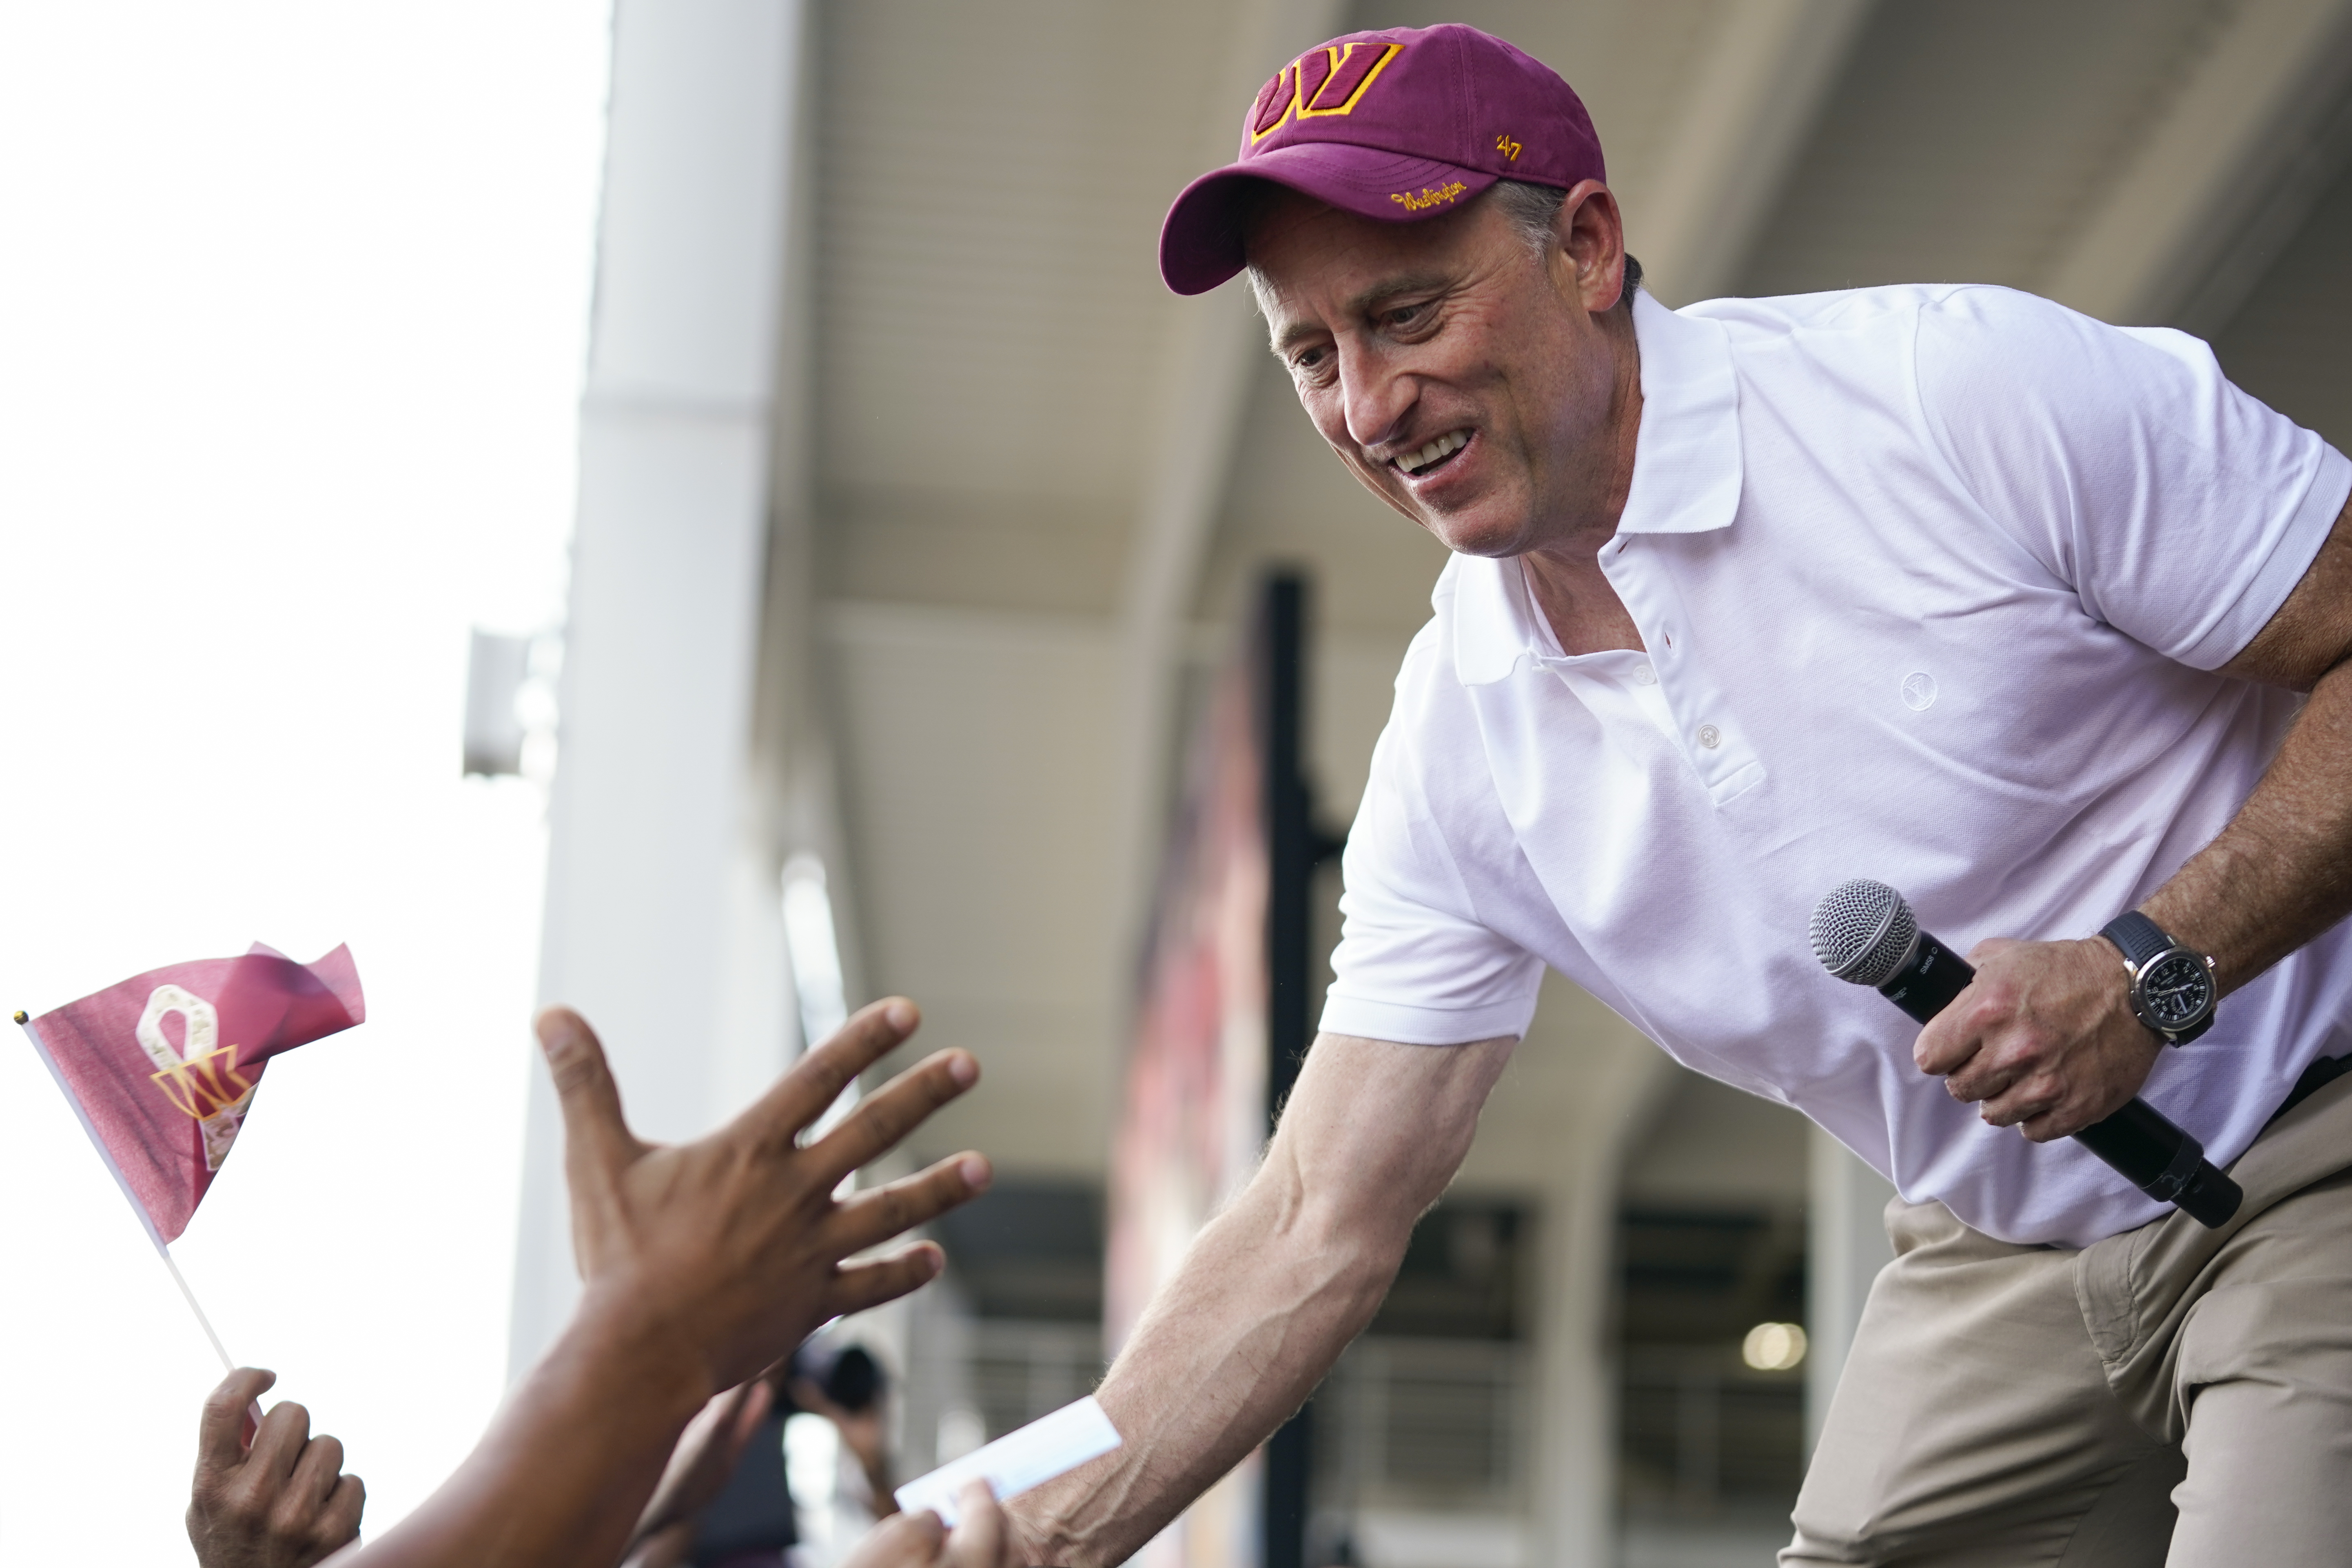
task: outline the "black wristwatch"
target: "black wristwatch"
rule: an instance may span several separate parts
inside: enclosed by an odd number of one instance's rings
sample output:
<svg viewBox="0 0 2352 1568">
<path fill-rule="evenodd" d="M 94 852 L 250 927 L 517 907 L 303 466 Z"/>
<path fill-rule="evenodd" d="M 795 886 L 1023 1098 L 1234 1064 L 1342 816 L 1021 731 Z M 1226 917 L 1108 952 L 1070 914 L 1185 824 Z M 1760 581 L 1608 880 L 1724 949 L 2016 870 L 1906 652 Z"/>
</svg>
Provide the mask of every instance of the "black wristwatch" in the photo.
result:
<svg viewBox="0 0 2352 1568">
<path fill-rule="evenodd" d="M 2099 932 L 2121 951 L 2130 980 L 2130 1004 L 2137 1018 L 2168 1045 L 2179 1046 L 2198 1038 L 2210 1027 L 2215 1015 L 2218 990 L 2214 976 L 2214 960 L 2182 946 L 2143 913 L 2128 911 L 2111 921 Z"/>
</svg>

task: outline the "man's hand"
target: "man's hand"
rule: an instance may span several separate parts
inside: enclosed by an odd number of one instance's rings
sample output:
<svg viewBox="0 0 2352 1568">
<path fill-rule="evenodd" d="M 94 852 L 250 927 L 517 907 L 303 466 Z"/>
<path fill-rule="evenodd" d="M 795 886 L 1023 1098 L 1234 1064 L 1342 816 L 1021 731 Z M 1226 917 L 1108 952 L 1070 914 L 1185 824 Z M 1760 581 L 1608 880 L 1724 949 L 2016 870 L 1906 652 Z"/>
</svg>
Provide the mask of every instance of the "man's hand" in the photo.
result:
<svg viewBox="0 0 2352 1568">
<path fill-rule="evenodd" d="M 365 1491 L 358 1477 L 341 1474 L 343 1447 L 333 1436 L 310 1436 L 308 1412 L 299 1404 L 279 1403 L 263 1418 L 247 1449 L 241 1439 L 246 1413 L 256 1398 L 276 1382 L 273 1372 L 242 1367 L 229 1375 L 207 1396 L 200 1421 L 198 1458 L 186 1523 L 201 1568 L 310 1568 L 357 1537 Z"/>
<path fill-rule="evenodd" d="M 2139 907 L 2157 924 L 2196 952 L 2214 955 L 2218 987 L 2224 996 L 2342 919 L 2352 906 L 2352 502 L 2348 502 L 2302 580 L 2260 633 L 2219 673 L 2310 694 L 2262 781 L 2226 828 Z M 1970 952 L 1977 978 L 1919 1037 L 1914 1058 L 1924 1072 L 1945 1075 L 1956 1099 L 1983 1102 L 1983 1120 L 1996 1126 L 2020 1125 L 2027 1139 L 2047 1142 L 2111 1115 L 2137 1092 L 2163 1046 L 2132 1012 L 2121 953 L 2103 938 L 2055 942 L 1986 942 Z"/>
<path fill-rule="evenodd" d="M 2074 1132 L 2115 1112 L 2139 1091 L 2162 1047 L 2130 1008 L 2128 978 L 2119 952 L 2102 937 L 2080 941 L 2032 942 L 1997 939 L 1979 943 L 1969 954 L 1976 978 L 1918 1037 L 1914 1058 L 1922 1072 L 1945 1077 L 1949 1092 L 1963 1102 L 1981 1102 L 1982 1120 L 1997 1127 L 2017 1125 L 2028 1140 L 2045 1142 Z"/>
<path fill-rule="evenodd" d="M 968 1482 L 957 1498 L 961 1519 L 953 1532 L 944 1531 L 937 1515 L 927 1510 L 914 1514 L 897 1514 L 884 1521 L 859 1542 L 840 1568 L 1020 1568 L 1026 1559 L 1018 1553 L 1004 1515 L 984 1479 Z"/>
<path fill-rule="evenodd" d="M 822 1138 L 802 1148 L 797 1142 L 853 1079 L 913 1033 L 919 1019 L 913 1003 L 897 997 L 863 1009 L 731 1125 L 695 1143 L 674 1147 L 646 1144 L 629 1131 L 600 1045 L 585 1022 L 566 1007 L 549 1007 L 537 1021 L 562 1109 L 575 1254 L 586 1285 L 583 1319 L 609 1317 L 622 1336 L 677 1348 L 698 1384 L 698 1401 L 751 1378 L 832 1317 L 856 1312 L 907 1293 L 939 1273 L 942 1254 L 928 1241 L 864 1262 L 847 1259 L 986 1190 L 991 1168 L 977 1152 L 952 1157 L 917 1175 L 835 1201 L 837 1185 L 977 1080 L 979 1064 L 964 1050 L 943 1051 L 899 1075 Z"/>
</svg>

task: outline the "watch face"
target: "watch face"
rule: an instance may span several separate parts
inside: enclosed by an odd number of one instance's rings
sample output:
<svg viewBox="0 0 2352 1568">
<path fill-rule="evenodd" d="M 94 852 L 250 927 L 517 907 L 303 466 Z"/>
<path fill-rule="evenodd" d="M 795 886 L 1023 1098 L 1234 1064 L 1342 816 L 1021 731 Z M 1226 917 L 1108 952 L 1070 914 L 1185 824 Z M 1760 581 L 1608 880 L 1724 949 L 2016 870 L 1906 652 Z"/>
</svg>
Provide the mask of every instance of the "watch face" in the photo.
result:
<svg viewBox="0 0 2352 1568">
<path fill-rule="evenodd" d="M 2142 1005 L 2150 1021 L 2161 1029 L 2175 1030 L 2192 1025 L 2209 1009 L 2214 994 L 2213 980 L 2205 964 L 2193 955 L 2177 952 L 2158 960 L 2143 974 L 2138 986 Z"/>
</svg>

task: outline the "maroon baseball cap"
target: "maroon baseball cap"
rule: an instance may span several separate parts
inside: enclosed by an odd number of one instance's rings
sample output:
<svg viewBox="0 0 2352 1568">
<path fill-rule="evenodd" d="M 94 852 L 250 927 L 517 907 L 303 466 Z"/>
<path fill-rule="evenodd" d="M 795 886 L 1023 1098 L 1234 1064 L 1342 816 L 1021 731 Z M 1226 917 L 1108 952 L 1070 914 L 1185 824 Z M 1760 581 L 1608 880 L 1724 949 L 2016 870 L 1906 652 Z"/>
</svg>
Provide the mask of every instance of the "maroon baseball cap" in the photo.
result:
<svg viewBox="0 0 2352 1568">
<path fill-rule="evenodd" d="M 1580 99 L 1557 73 L 1509 44 L 1467 26 L 1350 33 L 1308 51 L 1286 66 L 1259 91 L 1244 121 L 1238 161 L 1194 180 L 1180 194 L 1164 220 L 1159 254 L 1163 279 L 1177 294 L 1201 294 L 1235 275 L 1244 265 L 1241 200 L 1252 180 L 1271 181 L 1360 216 L 1408 223 L 1452 212 L 1503 178 L 1565 188 L 1606 177 L 1601 144 Z"/>
</svg>

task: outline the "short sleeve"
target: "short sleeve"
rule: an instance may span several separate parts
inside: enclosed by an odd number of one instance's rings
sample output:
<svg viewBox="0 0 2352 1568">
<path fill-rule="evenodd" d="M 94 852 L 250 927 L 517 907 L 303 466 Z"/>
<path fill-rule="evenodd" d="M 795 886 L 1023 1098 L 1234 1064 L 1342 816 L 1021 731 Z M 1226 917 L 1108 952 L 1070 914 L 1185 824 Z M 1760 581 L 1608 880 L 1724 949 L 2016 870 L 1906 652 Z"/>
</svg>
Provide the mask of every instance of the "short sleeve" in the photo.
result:
<svg viewBox="0 0 2352 1568">
<path fill-rule="evenodd" d="M 2212 670 L 2240 653 L 2286 599 L 2317 553 L 2352 488 L 2352 463 L 2326 442 L 2231 384 L 2203 342 L 2168 329 L 2116 329 L 2043 300 L 2006 289 L 1969 287 L 1924 305 L 1916 340 L 1916 384 L 1930 435 L 1976 502 L 2047 570 L 2074 589 L 2089 615 L 2183 664 Z"/>
<path fill-rule="evenodd" d="M 1343 856 L 1342 937 L 1331 959 L 1334 976 L 1320 1024 L 1324 1031 L 1405 1044 L 1454 1045 L 1523 1035 L 1535 1012 L 1544 962 L 1479 920 L 1474 892 L 1462 875 L 1416 760 L 1425 746 L 1444 744 L 1413 700 L 1415 658 L 1409 654 L 1396 709 L 1375 750 L 1369 780 Z M 1451 682 L 1450 671 L 1433 679 Z"/>
</svg>

